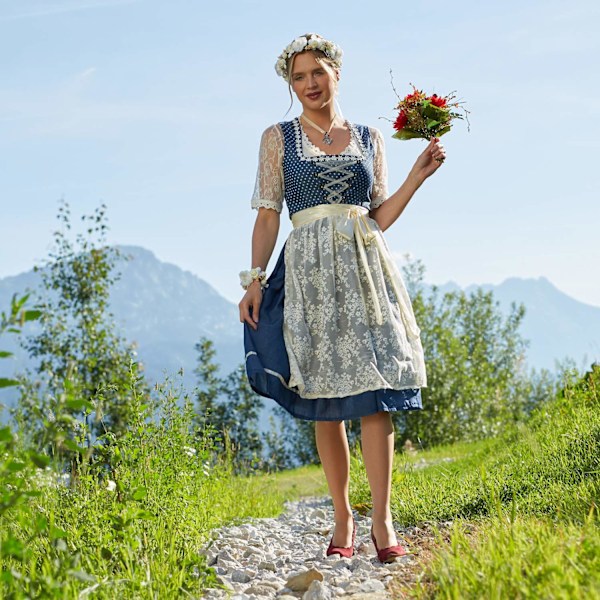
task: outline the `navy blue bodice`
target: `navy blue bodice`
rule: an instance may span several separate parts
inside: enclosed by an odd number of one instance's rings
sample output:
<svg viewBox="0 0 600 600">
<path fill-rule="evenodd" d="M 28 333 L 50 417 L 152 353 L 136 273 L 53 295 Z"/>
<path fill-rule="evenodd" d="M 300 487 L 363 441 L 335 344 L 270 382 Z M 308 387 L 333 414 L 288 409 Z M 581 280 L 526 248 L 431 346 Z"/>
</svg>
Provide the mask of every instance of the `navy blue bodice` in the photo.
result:
<svg viewBox="0 0 600 600">
<path fill-rule="evenodd" d="M 369 207 L 373 182 L 374 148 L 368 126 L 350 124 L 351 134 L 355 139 L 360 155 L 348 154 L 305 156 L 302 147 L 302 129 L 297 117 L 294 120 L 280 123 L 284 139 L 283 176 L 284 184 L 284 196 L 290 215 L 306 208 L 322 204 L 349 204 Z"/>
</svg>

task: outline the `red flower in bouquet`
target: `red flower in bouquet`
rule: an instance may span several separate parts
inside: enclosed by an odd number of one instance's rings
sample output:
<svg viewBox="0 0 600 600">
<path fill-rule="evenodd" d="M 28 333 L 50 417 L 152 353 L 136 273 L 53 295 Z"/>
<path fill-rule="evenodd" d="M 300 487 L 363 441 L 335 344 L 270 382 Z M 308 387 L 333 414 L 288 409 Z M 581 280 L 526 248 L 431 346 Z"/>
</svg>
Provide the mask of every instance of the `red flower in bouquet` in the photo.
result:
<svg viewBox="0 0 600 600">
<path fill-rule="evenodd" d="M 401 110 L 396 119 L 393 125 L 394 129 L 398 130 L 398 131 L 403 129 L 407 123 L 408 119 L 406 113 L 402 110 Z"/>
<path fill-rule="evenodd" d="M 467 115 L 468 111 L 462 106 L 463 102 L 456 101 L 454 93 L 444 96 L 440 96 L 436 94 L 428 95 L 411 84 L 414 91 L 401 99 L 395 107 L 399 112 L 393 124 L 395 131 L 394 138 L 401 139 L 423 138 L 428 140 L 434 137 L 439 137 L 451 130 L 451 121 L 456 118 L 464 118 L 468 121 Z M 460 108 L 464 113 L 464 117 L 455 110 Z"/>
<path fill-rule="evenodd" d="M 429 100 L 433 105 L 441 108 L 446 106 L 447 102 L 446 98 L 438 96 L 434 93 L 429 99 Z"/>
</svg>

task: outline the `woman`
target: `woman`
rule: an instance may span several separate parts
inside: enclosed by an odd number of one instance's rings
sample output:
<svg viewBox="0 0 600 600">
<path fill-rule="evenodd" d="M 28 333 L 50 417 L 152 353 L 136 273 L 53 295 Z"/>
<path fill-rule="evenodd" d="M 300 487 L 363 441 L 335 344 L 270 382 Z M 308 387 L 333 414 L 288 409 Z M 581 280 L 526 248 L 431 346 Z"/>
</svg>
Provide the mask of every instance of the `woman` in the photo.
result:
<svg viewBox="0 0 600 600">
<path fill-rule="evenodd" d="M 394 435 L 390 411 L 422 408 L 420 390 L 427 383 L 419 332 L 404 284 L 381 234 L 396 221 L 420 185 L 442 165 L 446 152 L 436 137 L 419 156 L 402 186 L 388 198 L 383 138 L 378 130 L 344 121 L 336 114 L 334 100 L 339 82 L 342 52 L 338 46 L 313 33 L 295 39 L 280 56 L 275 67 L 303 106 L 300 117 L 268 127 L 261 138 L 258 172 L 252 207 L 258 210 L 252 238 L 252 270 L 239 273 L 246 293 L 239 304 L 240 321 L 244 323 L 247 373 L 254 391 L 274 399 L 296 417 L 315 421 L 316 443 L 334 506 L 335 529 L 326 554 L 353 555 L 355 528 L 348 497 L 349 452 L 343 419 L 361 418 L 361 447 L 373 499 L 371 535 L 381 561 L 389 562 L 405 553 L 394 533 L 390 505 Z M 276 242 L 284 198 L 294 227 L 267 283 L 265 271 Z"/>
</svg>

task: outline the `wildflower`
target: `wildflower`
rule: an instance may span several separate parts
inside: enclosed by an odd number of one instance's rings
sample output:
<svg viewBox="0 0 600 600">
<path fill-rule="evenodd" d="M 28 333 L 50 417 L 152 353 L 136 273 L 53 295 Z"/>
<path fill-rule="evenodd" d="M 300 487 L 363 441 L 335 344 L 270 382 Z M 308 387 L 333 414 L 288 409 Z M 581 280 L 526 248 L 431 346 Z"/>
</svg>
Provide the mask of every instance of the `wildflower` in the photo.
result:
<svg viewBox="0 0 600 600">
<path fill-rule="evenodd" d="M 187 456 L 191 458 L 192 457 L 196 455 L 197 451 L 195 448 L 187 446 L 185 446 L 184 445 L 183 450 Z"/>
<path fill-rule="evenodd" d="M 112 480 L 108 480 L 107 483 L 106 489 L 111 492 L 114 492 L 116 489 L 116 482 Z"/>
</svg>

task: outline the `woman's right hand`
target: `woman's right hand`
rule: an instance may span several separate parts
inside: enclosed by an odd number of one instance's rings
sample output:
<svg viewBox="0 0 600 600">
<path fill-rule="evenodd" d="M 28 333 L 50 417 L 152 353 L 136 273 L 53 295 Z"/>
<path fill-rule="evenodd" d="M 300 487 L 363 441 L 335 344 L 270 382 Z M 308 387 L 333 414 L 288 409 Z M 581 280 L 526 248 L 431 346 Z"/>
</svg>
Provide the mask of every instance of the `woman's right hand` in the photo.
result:
<svg viewBox="0 0 600 600">
<path fill-rule="evenodd" d="M 244 296 L 239 304 L 240 316 L 240 322 L 242 323 L 246 322 L 251 327 L 256 330 L 258 326 L 260 306 L 262 301 L 262 289 L 259 281 L 253 281 L 248 288 Z"/>
</svg>

